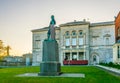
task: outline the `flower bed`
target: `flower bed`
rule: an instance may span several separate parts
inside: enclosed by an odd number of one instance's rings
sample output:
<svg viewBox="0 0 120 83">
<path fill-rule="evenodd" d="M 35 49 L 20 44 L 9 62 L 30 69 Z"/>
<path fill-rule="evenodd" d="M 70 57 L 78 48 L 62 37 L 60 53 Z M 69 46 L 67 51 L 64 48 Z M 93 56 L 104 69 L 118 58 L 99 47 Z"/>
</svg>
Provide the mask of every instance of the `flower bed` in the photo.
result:
<svg viewBox="0 0 120 83">
<path fill-rule="evenodd" d="M 65 65 L 88 65 L 88 60 L 64 60 L 63 63 Z"/>
</svg>

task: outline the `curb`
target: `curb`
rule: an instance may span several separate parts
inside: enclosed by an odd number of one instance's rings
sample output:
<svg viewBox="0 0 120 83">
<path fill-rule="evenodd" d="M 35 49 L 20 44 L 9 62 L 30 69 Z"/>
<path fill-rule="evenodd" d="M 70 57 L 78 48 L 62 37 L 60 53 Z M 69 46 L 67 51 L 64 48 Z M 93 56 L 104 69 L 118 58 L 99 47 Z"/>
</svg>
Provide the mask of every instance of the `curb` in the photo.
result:
<svg viewBox="0 0 120 83">
<path fill-rule="evenodd" d="M 98 67 L 105 70 L 110 72 L 116 75 L 120 76 L 120 69 L 112 68 L 113 67 L 108 67 L 100 65 L 95 65 Z"/>
</svg>

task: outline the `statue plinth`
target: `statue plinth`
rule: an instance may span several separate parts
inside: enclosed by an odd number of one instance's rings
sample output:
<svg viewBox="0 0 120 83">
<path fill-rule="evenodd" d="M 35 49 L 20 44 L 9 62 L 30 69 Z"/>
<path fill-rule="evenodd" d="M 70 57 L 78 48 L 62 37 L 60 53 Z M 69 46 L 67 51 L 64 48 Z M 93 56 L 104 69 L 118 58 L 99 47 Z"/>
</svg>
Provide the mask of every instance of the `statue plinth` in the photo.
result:
<svg viewBox="0 0 120 83">
<path fill-rule="evenodd" d="M 46 76 L 55 76 L 60 74 L 61 72 L 61 66 L 59 62 L 58 46 L 58 44 L 56 40 L 44 40 L 43 45 L 43 51 L 42 62 L 40 64 L 40 73 L 37 75 Z"/>
</svg>

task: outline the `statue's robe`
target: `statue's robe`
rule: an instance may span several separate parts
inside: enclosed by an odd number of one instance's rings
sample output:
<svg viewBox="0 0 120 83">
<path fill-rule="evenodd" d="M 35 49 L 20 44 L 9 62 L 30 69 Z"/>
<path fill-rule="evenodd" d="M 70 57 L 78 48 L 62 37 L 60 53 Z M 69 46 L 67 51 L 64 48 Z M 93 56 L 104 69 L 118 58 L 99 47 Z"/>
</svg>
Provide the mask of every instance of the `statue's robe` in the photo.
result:
<svg viewBox="0 0 120 83">
<path fill-rule="evenodd" d="M 50 27 L 50 32 L 52 41 L 53 40 L 55 40 L 55 29 L 54 24 L 51 24 Z"/>
</svg>

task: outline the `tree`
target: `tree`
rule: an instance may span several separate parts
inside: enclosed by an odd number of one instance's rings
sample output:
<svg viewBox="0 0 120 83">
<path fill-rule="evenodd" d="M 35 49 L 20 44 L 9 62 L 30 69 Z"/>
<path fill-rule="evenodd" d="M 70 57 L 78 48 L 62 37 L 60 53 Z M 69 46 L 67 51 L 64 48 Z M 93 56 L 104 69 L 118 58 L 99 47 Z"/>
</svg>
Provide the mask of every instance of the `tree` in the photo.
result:
<svg viewBox="0 0 120 83">
<path fill-rule="evenodd" d="M 6 55 L 9 56 L 10 55 L 9 50 L 12 48 L 8 45 L 9 46 L 5 47 L 6 51 Z"/>
<path fill-rule="evenodd" d="M 2 57 L 9 56 L 9 50 L 11 49 L 10 46 L 7 46 L 5 47 L 2 40 L 0 40 L 0 60 L 2 60 L 4 58 Z"/>
</svg>

